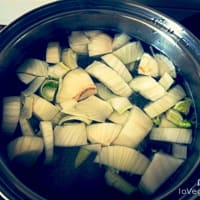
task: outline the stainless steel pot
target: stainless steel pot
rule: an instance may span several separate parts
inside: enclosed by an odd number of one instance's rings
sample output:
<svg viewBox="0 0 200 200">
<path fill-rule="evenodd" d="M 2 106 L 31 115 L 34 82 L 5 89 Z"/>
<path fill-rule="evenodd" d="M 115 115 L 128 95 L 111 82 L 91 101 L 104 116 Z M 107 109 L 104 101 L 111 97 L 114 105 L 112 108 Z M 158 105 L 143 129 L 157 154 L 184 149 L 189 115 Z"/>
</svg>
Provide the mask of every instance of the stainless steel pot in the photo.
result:
<svg viewBox="0 0 200 200">
<path fill-rule="evenodd" d="M 124 32 L 140 40 L 167 55 L 176 65 L 179 72 L 184 78 L 185 84 L 189 93 L 193 99 L 195 107 L 196 125 L 194 132 L 194 139 L 189 149 L 189 156 L 184 165 L 149 199 L 160 199 L 168 197 L 171 194 L 187 180 L 198 166 L 200 161 L 200 129 L 199 125 L 200 121 L 200 95 L 199 91 L 200 81 L 200 42 L 189 31 L 179 24 L 168 17 L 156 11 L 142 5 L 137 4 L 127 0 L 98 1 L 86 0 L 70 0 L 53 3 L 35 10 L 23 16 L 5 28 L 0 35 L 0 93 L 1 97 L 12 94 L 18 94 L 23 86 L 18 82 L 15 73 L 16 67 L 22 62 L 24 58 L 34 55 L 41 57 L 42 53 L 47 42 L 53 39 L 58 39 L 65 43 L 66 36 L 71 30 L 94 29 L 100 29 L 114 31 Z M 9 140 L 2 132 L 0 135 L 0 190 L 11 199 L 77 199 L 81 194 L 82 198 L 93 199 L 124 199 L 120 194 L 114 193 L 103 186 L 101 178 L 101 171 L 87 166 L 78 172 L 71 172 L 66 170 L 66 166 L 70 168 L 70 159 L 65 158 L 65 152 L 56 152 L 58 161 L 55 165 L 44 168 L 37 167 L 31 170 L 33 171 L 17 169 L 9 164 L 6 158 L 5 151 L 5 144 Z M 85 178 L 86 182 L 76 182 L 80 176 Z M 141 199 L 145 198 L 139 194 L 134 199 Z M 87 174 L 92 172 L 94 179 Z M 73 194 L 73 198 L 69 195 Z"/>
</svg>

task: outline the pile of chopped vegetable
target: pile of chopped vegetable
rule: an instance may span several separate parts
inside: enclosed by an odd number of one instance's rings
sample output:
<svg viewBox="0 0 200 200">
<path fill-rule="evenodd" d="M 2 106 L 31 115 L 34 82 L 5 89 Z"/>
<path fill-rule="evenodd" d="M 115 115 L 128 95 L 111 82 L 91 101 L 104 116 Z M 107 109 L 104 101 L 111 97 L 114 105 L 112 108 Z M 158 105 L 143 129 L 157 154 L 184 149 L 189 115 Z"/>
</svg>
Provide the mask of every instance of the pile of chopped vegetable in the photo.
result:
<svg viewBox="0 0 200 200">
<path fill-rule="evenodd" d="M 46 61 L 35 58 L 26 59 L 17 69 L 17 77 L 28 87 L 18 96 L 12 96 L 4 97 L 3 104 L 2 131 L 13 137 L 7 147 L 9 161 L 28 167 L 33 166 L 43 153 L 45 165 L 54 162 L 54 147 L 80 147 L 74 164 L 76 168 L 80 167 L 87 159 L 91 153 L 97 154 L 93 162 L 105 168 L 105 182 L 109 187 L 113 187 L 125 194 L 130 195 L 138 191 L 151 196 L 182 164 L 187 157 L 187 147 L 192 141 L 192 132 L 193 124 L 191 119 L 192 99 L 187 95 L 183 85 L 177 81 L 177 73 L 174 64 L 164 54 L 144 51 L 142 43 L 124 33 L 117 33 L 113 35 L 98 30 L 72 31 L 68 38 L 68 45 L 64 49 L 58 41 L 51 41 L 47 44 L 46 53 Z M 169 143 L 172 147 L 171 153 L 163 150 L 151 147 L 151 142 L 158 143 Z M 141 178 L 136 186 L 124 178 L 123 174 L 131 175 L 136 174 Z M 80 66 L 79 57 L 90 58 L 90 63 L 86 66 Z M 15 130 L 19 126 L 21 130 L 21 136 L 14 137 Z M 143 147 L 144 142 L 151 149 L 148 155 Z M 37 121 L 37 128 L 34 126 Z"/>
</svg>

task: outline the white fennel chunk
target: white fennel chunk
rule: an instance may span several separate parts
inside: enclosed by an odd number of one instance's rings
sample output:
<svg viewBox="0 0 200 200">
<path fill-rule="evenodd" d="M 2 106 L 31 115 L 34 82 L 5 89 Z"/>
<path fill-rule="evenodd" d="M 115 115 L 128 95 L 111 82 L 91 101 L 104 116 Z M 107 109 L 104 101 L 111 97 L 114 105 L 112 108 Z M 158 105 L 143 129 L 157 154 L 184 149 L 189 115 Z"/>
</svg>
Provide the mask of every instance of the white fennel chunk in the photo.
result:
<svg viewBox="0 0 200 200">
<path fill-rule="evenodd" d="M 62 58 L 61 56 L 62 61 L 65 65 L 71 69 L 77 68 L 78 67 L 77 58 L 77 53 L 72 50 L 71 48 L 66 48 L 68 49 L 64 49 L 62 52 Z"/>
<path fill-rule="evenodd" d="M 60 62 L 61 60 L 61 47 L 59 43 L 60 42 L 54 41 L 56 42 L 49 42 L 46 49 L 46 62 L 48 63 L 55 64 Z"/>
<path fill-rule="evenodd" d="M 19 122 L 20 128 L 22 135 L 27 136 L 25 135 L 30 136 L 34 136 L 35 134 L 33 129 L 29 120 L 24 118 L 20 117 Z"/>
<path fill-rule="evenodd" d="M 150 139 L 153 140 L 158 141 L 171 142 L 175 143 L 190 144 L 192 141 L 192 131 L 191 129 L 181 128 L 153 128 L 150 134 Z"/>
<path fill-rule="evenodd" d="M 139 184 L 139 188 L 141 192 L 147 195 L 150 195 L 154 193 L 170 176 L 174 174 L 174 173 L 180 166 L 183 162 L 183 160 L 182 159 L 178 159 L 170 155 L 169 155 L 162 153 L 156 153 L 153 158 L 149 166 L 143 175 L 141 179 Z"/>
<path fill-rule="evenodd" d="M 95 61 L 87 67 L 86 70 L 90 75 L 96 78 L 112 91 L 115 94 L 121 96 L 130 96 L 132 92 L 131 88 L 129 86 L 119 74 L 115 71 L 103 63 L 98 61 Z"/>
<path fill-rule="evenodd" d="M 56 99 L 57 103 L 60 103 L 71 99 L 80 100 L 84 99 L 96 93 L 96 87 L 93 81 L 87 72 L 85 71 L 81 68 L 77 68 L 73 70 L 72 70 L 66 74 L 59 88 Z"/>
<path fill-rule="evenodd" d="M 144 75 L 155 77 L 157 77 L 159 74 L 159 70 L 158 65 L 156 61 L 150 54 L 146 53 L 144 53 L 141 58 L 140 62 L 139 63 L 138 69 L 138 73 Z"/>
<path fill-rule="evenodd" d="M 112 113 L 108 118 L 110 121 L 115 123 L 123 125 L 124 124 L 125 124 L 129 116 L 130 112 L 131 111 L 126 111 L 121 114 L 120 114 L 116 111 L 112 112 Z"/>
<path fill-rule="evenodd" d="M 48 101 L 41 97 L 35 94 L 32 95 L 33 99 L 33 114 L 41 120 L 52 120 L 56 115 L 59 111 L 59 108 L 54 105 Z"/>
<path fill-rule="evenodd" d="M 13 140 L 9 143 L 7 147 L 8 155 L 9 160 L 16 163 L 24 166 L 29 167 L 33 166 L 36 162 L 38 158 L 41 154 L 43 150 L 44 147 L 42 139 L 40 137 L 32 136 L 22 136 Z"/>
<path fill-rule="evenodd" d="M 138 41 L 134 42 L 130 42 L 126 44 L 120 48 L 114 51 L 113 54 L 117 56 L 124 64 L 128 64 L 135 61 L 140 59 L 144 52 L 143 48 L 140 42 Z"/>
<path fill-rule="evenodd" d="M 163 74 L 158 82 L 160 82 L 158 83 L 164 87 L 166 91 L 171 87 L 174 82 L 174 80 L 167 72 Z"/>
<path fill-rule="evenodd" d="M 139 144 L 149 132 L 151 130 L 152 126 L 152 121 L 139 107 L 135 106 L 133 106 L 132 110 L 131 110 L 126 123 L 124 125 L 119 135 L 116 140 L 114 140 L 113 144 L 118 145 L 122 145 L 130 147 L 137 147 Z"/>
<path fill-rule="evenodd" d="M 22 105 L 20 113 L 20 117 L 22 118 L 29 119 L 32 117 L 33 105 L 33 97 L 31 96 L 25 96 L 21 95 L 21 99 Z"/>
<path fill-rule="evenodd" d="M 69 123 L 62 126 L 56 126 L 54 129 L 54 145 L 57 146 L 65 147 L 72 146 L 79 146 L 87 144 L 87 138 L 86 127 L 84 123 Z"/>
<path fill-rule="evenodd" d="M 111 36 L 108 36 L 110 35 L 103 33 L 99 33 L 101 34 L 97 34 L 91 38 L 90 37 L 90 42 L 88 44 L 88 48 L 89 56 L 96 56 L 101 55 L 112 52 L 112 40 Z"/>
<path fill-rule="evenodd" d="M 20 80 L 26 84 L 30 83 L 34 78 L 39 76 L 40 77 L 47 77 L 48 73 L 48 64 L 44 61 L 38 59 L 30 58 L 28 59 L 27 59 L 21 64 L 17 70 L 17 74 Z"/>
<path fill-rule="evenodd" d="M 115 50 L 123 46 L 131 40 L 131 37 L 125 33 L 116 33 L 114 36 L 112 46 L 113 50 Z"/>
<path fill-rule="evenodd" d="M 98 123 L 92 124 L 87 126 L 87 134 L 88 140 L 92 143 L 98 143 L 106 146 L 111 144 L 113 141 L 118 135 L 121 129 L 121 125 L 113 123 L 107 122 L 103 123 Z"/>
<path fill-rule="evenodd" d="M 158 116 L 166 111 L 175 105 L 175 104 L 186 96 L 186 94 L 183 88 L 179 85 L 176 85 L 168 91 L 165 95 L 156 101 L 151 103 L 146 106 L 145 105 L 144 111 L 152 118 Z"/>
<path fill-rule="evenodd" d="M 51 163 L 53 159 L 54 151 L 54 138 L 53 127 L 51 121 L 40 121 L 39 125 L 43 140 L 44 146 L 45 158 L 44 163 L 47 164 Z"/>
<path fill-rule="evenodd" d="M 103 147 L 99 154 L 98 153 L 98 158 L 96 161 L 100 163 L 98 164 L 102 164 L 113 168 L 120 171 L 125 172 L 132 174 L 136 174 L 140 175 L 144 173 L 148 166 L 150 161 L 149 160 L 147 157 L 138 151 L 132 148 L 121 146 L 109 146 L 107 147 Z"/>
<path fill-rule="evenodd" d="M 114 55 L 115 54 L 109 53 L 111 54 L 107 54 L 101 57 L 104 62 L 114 70 L 127 82 L 130 82 L 128 81 L 132 80 L 132 76 L 130 72 L 129 72 L 127 68 L 119 58 Z"/>
<path fill-rule="evenodd" d="M 105 177 L 105 181 L 107 185 L 112 187 L 118 190 L 124 194 L 129 195 L 133 194 L 136 190 L 137 192 L 137 188 L 135 187 L 130 183 L 118 174 L 117 174 L 111 170 L 109 169 L 105 172 L 104 179 Z"/>
<path fill-rule="evenodd" d="M 174 65 L 170 59 L 165 56 L 161 54 L 156 54 L 155 53 L 154 58 L 158 64 L 159 72 L 159 74 L 160 76 L 165 75 L 163 74 L 167 72 L 171 77 L 176 78 L 176 70 Z"/>
<path fill-rule="evenodd" d="M 8 97 L 4 97 L 2 103 L 2 119 L 1 130 L 6 133 L 12 135 L 15 131 L 16 130 L 20 115 L 21 107 L 21 101 L 19 96 L 10 96 Z"/>
<path fill-rule="evenodd" d="M 147 99 L 154 101 L 160 98 L 166 94 L 166 92 L 164 88 L 153 78 L 151 76 L 147 76 L 141 75 L 136 77 L 130 82 L 130 86 L 134 91 L 138 92 Z"/>
</svg>

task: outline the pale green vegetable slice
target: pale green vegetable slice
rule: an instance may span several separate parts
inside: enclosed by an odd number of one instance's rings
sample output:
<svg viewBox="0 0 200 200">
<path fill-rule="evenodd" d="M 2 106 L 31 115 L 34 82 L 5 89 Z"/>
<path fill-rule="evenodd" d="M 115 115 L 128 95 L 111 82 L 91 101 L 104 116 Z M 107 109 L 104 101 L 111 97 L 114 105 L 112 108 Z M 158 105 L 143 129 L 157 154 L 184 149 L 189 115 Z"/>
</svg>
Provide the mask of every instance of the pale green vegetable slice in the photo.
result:
<svg viewBox="0 0 200 200">
<path fill-rule="evenodd" d="M 34 78 L 39 76 L 40 77 L 47 77 L 48 73 L 48 64 L 44 61 L 38 59 L 30 58 L 31 59 L 27 59 L 18 67 L 17 72 L 17 74 L 20 80 L 27 84 L 31 82 Z M 22 76 L 24 75 L 25 77 Z M 28 78 L 29 76 L 29 80 Z"/>
<path fill-rule="evenodd" d="M 123 125 L 124 124 L 125 124 L 129 116 L 130 112 L 131 111 L 126 111 L 121 114 L 120 114 L 116 111 L 112 112 L 112 113 L 108 118 L 110 121 L 115 123 Z"/>
<path fill-rule="evenodd" d="M 33 94 L 38 90 L 39 90 L 40 87 L 45 80 L 47 78 L 43 77 L 36 77 L 29 85 L 23 92 L 22 90 L 22 94 L 25 96 L 29 96 Z"/>
<path fill-rule="evenodd" d="M 88 44 L 90 41 L 86 34 L 82 31 L 72 31 L 70 36 L 68 38 L 69 42 L 69 46 L 70 46 L 72 50 L 79 54 L 88 54 Z"/>
<path fill-rule="evenodd" d="M 117 96 L 111 92 L 106 86 L 101 83 L 96 83 L 97 91 L 97 97 L 98 95 L 101 99 L 106 100 L 110 99 L 111 98 Z"/>
<path fill-rule="evenodd" d="M 20 115 L 21 107 L 21 101 L 19 96 L 10 96 L 6 97 L 3 97 L 2 104 L 2 117 L 1 128 L 2 132 L 4 132 L 12 135 L 15 131 L 16 130 Z"/>
<path fill-rule="evenodd" d="M 185 115 L 188 115 L 190 111 L 190 109 L 192 105 L 192 99 L 191 99 L 187 97 L 187 98 L 184 99 L 184 100 L 177 102 L 175 106 L 174 105 L 174 109 L 181 113 Z"/>
<path fill-rule="evenodd" d="M 59 103 L 66 101 L 70 99 L 81 100 L 86 98 L 96 93 L 96 87 L 93 81 L 87 72 L 85 71 L 81 68 L 77 68 L 71 71 L 66 74 L 59 89 L 57 94 L 56 101 Z"/>
<path fill-rule="evenodd" d="M 146 53 L 144 53 L 141 58 L 138 66 L 138 73 L 144 75 L 148 76 L 157 77 L 159 74 L 159 70 L 158 65 L 156 61 L 150 54 Z"/>
<path fill-rule="evenodd" d="M 116 140 L 114 140 L 113 144 L 117 145 L 121 145 L 131 147 L 137 147 L 139 144 L 149 132 L 151 130 L 152 126 L 153 125 L 151 120 L 139 107 L 135 106 L 134 105 L 132 109 L 130 112 L 129 116 L 120 133 Z"/>
<path fill-rule="evenodd" d="M 34 136 L 35 134 L 33 129 L 29 120 L 21 117 L 20 116 L 19 123 L 22 135 L 27 136 Z"/>
<path fill-rule="evenodd" d="M 63 63 L 64 62 L 60 62 L 52 66 L 49 66 L 48 69 L 48 76 L 51 78 L 60 79 L 58 78 L 63 78 L 66 73 L 70 71 L 70 68 Z"/>
<path fill-rule="evenodd" d="M 153 78 L 150 76 L 146 76 L 142 75 L 134 78 L 129 84 L 129 85 L 134 91 L 138 92 L 147 99 L 152 100 L 150 101 L 155 101 L 165 95 L 166 93 L 165 89 Z"/>
<path fill-rule="evenodd" d="M 192 129 L 180 128 L 162 128 L 158 127 L 160 128 L 154 128 L 151 130 L 150 137 L 151 140 L 160 141 L 176 143 L 185 144 L 190 144 L 192 141 Z"/>
<path fill-rule="evenodd" d="M 44 81 L 40 87 L 40 95 L 44 98 L 49 101 L 53 101 L 55 98 L 56 93 L 58 88 L 58 84 L 59 84 L 57 80 L 49 79 L 48 79 Z"/>
<path fill-rule="evenodd" d="M 100 151 L 101 149 L 101 145 L 99 144 L 87 144 L 89 145 L 85 145 L 81 146 L 76 156 L 75 161 L 75 167 L 77 168 L 83 164 L 92 153 L 96 153 Z"/>
<path fill-rule="evenodd" d="M 172 155 L 177 158 L 183 159 L 187 159 L 187 155 L 188 149 L 187 145 L 182 144 L 178 144 L 174 143 L 172 145 Z"/>
<path fill-rule="evenodd" d="M 124 45 L 120 48 L 114 51 L 113 54 L 117 56 L 124 64 L 128 64 L 135 61 L 140 59 L 144 52 L 143 48 L 140 42 L 138 41 L 134 42 L 130 42 Z"/>
<path fill-rule="evenodd" d="M 86 123 L 88 125 L 92 123 L 92 120 L 89 119 L 82 116 L 77 116 L 69 115 L 67 116 L 66 116 L 62 118 L 61 119 L 58 123 L 59 125 L 63 125 L 68 122 L 74 121 L 78 121 Z"/>
<path fill-rule="evenodd" d="M 41 138 L 36 136 L 22 136 L 13 140 L 8 144 L 7 148 L 8 156 L 9 160 L 15 163 L 28 167 L 30 167 L 34 165 L 41 154 L 43 150 L 43 142 Z"/>
<path fill-rule="evenodd" d="M 115 54 L 109 53 L 111 54 L 107 54 L 101 57 L 104 62 L 114 70 L 127 82 L 131 81 L 132 80 L 132 76 L 131 74 L 126 67 L 119 58 L 114 55 Z"/>
<path fill-rule="evenodd" d="M 115 96 L 117 97 L 110 98 L 108 101 L 112 106 L 114 110 L 118 112 L 120 114 L 121 114 L 128 110 L 132 108 L 133 106 L 127 97 L 123 97 Z"/>
<path fill-rule="evenodd" d="M 132 174 L 136 174 L 140 175 L 144 173 L 147 168 L 149 164 L 149 159 L 141 153 L 135 149 L 123 146 L 109 146 L 107 147 L 103 147 L 98 156 L 99 160 L 98 160 L 100 164 L 104 164 L 105 165 L 121 171 L 124 172 L 126 172 Z"/>
<path fill-rule="evenodd" d="M 92 124 L 87 126 L 87 134 L 88 140 L 92 143 L 98 143 L 106 146 L 111 144 L 117 137 L 118 136 L 120 131 L 122 127 L 121 125 L 113 123 L 107 122 L 103 123 L 98 123 Z"/>
<path fill-rule="evenodd" d="M 98 61 L 95 61 L 87 67 L 86 70 L 92 76 L 96 78 L 112 91 L 115 94 L 121 96 L 130 96 L 132 92 L 131 88 L 128 85 L 120 75 L 112 69 L 103 63 Z"/>
<path fill-rule="evenodd" d="M 183 162 L 183 160 L 182 159 L 178 159 L 172 156 L 162 153 L 156 153 L 153 158 L 149 166 L 143 175 L 140 181 L 139 185 L 139 189 L 144 193 L 147 195 L 150 195 L 154 193 L 171 175 L 175 173 L 176 170 L 180 167 Z"/>
<path fill-rule="evenodd" d="M 107 169 L 104 176 L 105 180 L 105 181 L 107 185 L 112 187 L 118 190 L 124 194 L 129 195 L 130 195 L 137 191 L 137 188 L 130 183 L 119 175 L 112 171 L 113 170 L 108 169 L 108 171 Z"/>
<path fill-rule="evenodd" d="M 103 33 L 101 33 L 96 35 L 91 38 L 90 37 L 90 42 L 88 44 L 88 50 L 89 56 L 96 56 L 101 55 L 112 52 L 112 40 L 111 36 L 107 35 L 109 34 Z"/>
<path fill-rule="evenodd" d="M 123 46 L 131 40 L 131 37 L 125 33 L 116 33 L 114 36 L 112 46 L 113 50 L 117 50 L 119 48 Z"/>
<path fill-rule="evenodd" d="M 57 146 L 65 147 L 72 146 L 79 146 L 87 144 L 87 138 L 86 127 L 84 123 L 69 123 L 62 126 L 56 126 L 54 129 L 54 145 Z"/>
<path fill-rule="evenodd" d="M 174 80 L 166 71 L 161 77 L 159 81 L 157 82 L 162 85 L 166 91 L 171 87 L 174 82 Z"/>
<path fill-rule="evenodd" d="M 160 54 L 156 54 L 155 53 L 154 58 L 158 64 L 159 72 L 159 74 L 160 76 L 165 75 L 163 74 L 167 72 L 171 77 L 176 78 L 176 70 L 174 65 L 171 60 L 164 55 Z"/>
<path fill-rule="evenodd" d="M 176 85 L 171 89 L 162 97 L 156 101 L 149 104 L 150 105 L 145 106 L 144 111 L 152 118 L 153 118 L 163 113 L 175 105 L 175 104 L 186 96 L 186 94 L 183 88 L 179 85 Z"/>
<path fill-rule="evenodd" d="M 59 108 L 54 105 L 48 101 L 41 97 L 35 94 L 31 96 L 33 96 L 33 114 L 39 118 L 40 120 L 49 121 L 47 120 L 52 120 L 56 115 L 59 111 Z"/>
<path fill-rule="evenodd" d="M 77 68 L 78 67 L 77 60 L 77 54 L 70 48 L 66 48 L 68 49 L 64 49 L 62 52 L 62 61 L 65 65 L 71 69 Z"/>
<path fill-rule="evenodd" d="M 55 64 L 60 62 L 61 60 L 61 47 L 59 43 L 60 42 L 55 41 L 54 42 L 50 42 L 47 44 L 46 53 L 46 62 L 48 63 Z"/>
<path fill-rule="evenodd" d="M 52 123 L 49 121 L 40 121 L 39 125 L 43 140 L 44 144 L 45 159 L 44 162 L 46 164 L 48 164 L 52 162 L 54 153 L 54 136 Z"/>
<path fill-rule="evenodd" d="M 20 117 L 22 118 L 29 119 L 32 117 L 33 107 L 33 97 L 31 96 L 23 96 L 22 94 L 21 99 L 22 105 L 20 113 Z"/>
</svg>

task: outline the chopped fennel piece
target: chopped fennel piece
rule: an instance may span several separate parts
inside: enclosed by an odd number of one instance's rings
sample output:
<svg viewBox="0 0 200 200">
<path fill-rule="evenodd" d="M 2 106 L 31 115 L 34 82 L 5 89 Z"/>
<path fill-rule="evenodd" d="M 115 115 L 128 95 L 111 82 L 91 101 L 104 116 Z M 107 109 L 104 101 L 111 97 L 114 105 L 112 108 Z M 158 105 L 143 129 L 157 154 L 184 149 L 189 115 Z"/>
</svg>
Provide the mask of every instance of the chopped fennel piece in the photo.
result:
<svg viewBox="0 0 200 200">
<path fill-rule="evenodd" d="M 88 44 L 88 53 L 90 57 L 95 56 L 102 55 L 107 53 L 111 53 L 112 51 L 112 40 L 111 36 L 107 35 L 109 34 L 102 33 L 101 33 L 94 35 L 91 39 L 90 37 L 90 42 Z"/>
<path fill-rule="evenodd" d="M 55 126 L 54 131 L 54 145 L 57 146 L 65 147 L 74 146 L 79 146 L 87 144 L 87 138 L 86 127 L 84 123 L 69 123 L 62 126 Z"/>
<path fill-rule="evenodd" d="M 138 41 L 134 42 L 130 42 L 126 44 L 120 48 L 114 51 L 113 54 L 117 56 L 124 64 L 128 64 L 135 61 L 140 59 L 144 52 L 143 48 L 140 42 Z"/>
<path fill-rule="evenodd" d="M 117 137 L 118 136 L 120 131 L 122 127 L 121 125 L 113 123 L 107 122 L 103 123 L 97 123 L 89 125 L 86 127 L 88 140 L 92 143 L 103 144 L 101 145 L 107 146 L 111 144 Z"/>
<path fill-rule="evenodd" d="M 86 70 L 90 75 L 96 78 L 112 91 L 115 94 L 121 96 L 130 96 L 132 92 L 131 88 L 129 86 L 119 74 L 109 67 L 103 63 L 98 61 L 95 61 L 87 67 Z"/>
<path fill-rule="evenodd" d="M 115 123 L 123 125 L 124 124 L 125 124 L 129 116 L 130 112 L 131 111 L 126 111 L 121 114 L 120 114 L 116 111 L 112 112 L 112 113 L 108 118 L 110 121 Z"/>
<path fill-rule="evenodd" d="M 158 64 L 159 72 L 159 74 L 160 76 L 165 75 L 163 74 L 167 72 L 172 78 L 176 78 L 176 70 L 174 65 L 170 59 L 165 56 L 161 54 L 154 54 L 154 58 Z"/>
<path fill-rule="evenodd" d="M 148 158 L 138 151 L 132 148 L 127 147 L 123 146 L 119 146 L 115 145 L 117 146 L 111 146 L 103 147 L 99 154 L 98 155 L 96 160 L 95 161 L 100 163 L 98 164 L 102 164 L 108 166 L 120 171 L 125 172 L 132 174 L 136 174 L 140 175 L 144 173 L 148 166 L 150 161 L 149 160 Z"/>
<path fill-rule="evenodd" d="M 178 127 L 176 125 L 168 120 L 167 120 L 166 116 L 162 116 L 161 119 L 161 121 L 159 127 L 162 128 L 160 127 L 165 128 L 173 128 Z"/>
<path fill-rule="evenodd" d="M 46 62 L 48 63 L 55 64 L 60 62 L 61 60 L 61 47 L 59 43 L 60 42 L 54 41 L 56 42 L 50 42 L 47 44 L 46 53 Z"/>
<path fill-rule="evenodd" d="M 138 107 L 137 106 L 133 106 L 132 110 L 130 112 L 129 116 L 120 133 L 116 140 L 114 140 L 113 144 L 117 145 L 121 145 L 131 147 L 137 147 L 139 144 L 145 137 L 149 132 L 151 129 L 153 124 L 151 119 Z"/>
<path fill-rule="evenodd" d="M 8 157 L 10 161 L 26 167 L 30 167 L 34 165 L 41 154 L 43 150 L 44 147 L 43 142 L 41 138 L 36 136 L 21 136 L 13 140 L 8 144 L 7 149 L 8 153 Z"/>
<path fill-rule="evenodd" d="M 29 119 L 32 117 L 33 105 L 33 97 L 31 96 L 23 96 L 22 94 L 21 99 L 22 105 L 20 113 L 20 117 L 22 118 Z"/>
<path fill-rule="evenodd" d="M 77 60 L 77 56 L 76 52 L 75 52 L 70 48 L 65 49 L 63 50 L 61 55 L 61 59 L 64 64 L 71 69 L 79 68 L 78 67 Z"/>
<path fill-rule="evenodd" d="M 141 58 L 138 66 L 138 74 L 140 74 L 148 76 L 157 77 L 159 74 L 159 70 L 158 65 L 156 61 L 150 54 L 146 53 L 144 53 Z"/>
<path fill-rule="evenodd" d="M 54 105 L 48 101 L 41 97 L 35 94 L 31 95 L 33 96 L 33 114 L 39 118 L 40 120 L 49 121 L 49 120 L 51 121 L 56 115 L 59 111 L 59 108 Z"/>
<path fill-rule="evenodd" d="M 52 123 L 49 121 L 40 121 L 39 125 L 43 140 L 44 146 L 45 158 L 44 163 L 47 164 L 51 163 L 53 159 L 54 151 L 54 135 Z"/>
<path fill-rule="evenodd" d="M 163 87 L 166 91 L 171 87 L 174 82 L 174 80 L 166 71 L 161 77 L 159 81 L 158 82 L 159 84 L 163 86 Z"/>
<path fill-rule="evenodd" d="M 155 101 L 159 99 L 165 95 L 166 93 L 165 89 L 153 78 L 151 76 L 147 76 L 141 75 L 142 76 L 138 76 L 133 79 L 132 80 L 129 84 L 129 86 L 134 90 L 132 91 L 138 92 L 144 97 L 147 99 L 152 100 L 150 101 Z"/>
<path fill-rule="evenodd" d="M 131 39 L 131 37 L 125 33 L 116 33 L 114 36 L 112 45 L 112 49 L 115 50 L 116 50 L 128 43 Z"/>
<path fill-rule="evenodd" d="M 42 83 L 42 85 L 40 87 L 40 95 L 44 98 L 49 101 L 53 101 L 55 98 L 58 87 L 58 83 L 59 84 L 57 80 L 47 79 Z"/>
<path fill-rule="evenodd" d="M 185 115 L 188 115 L 190 111 L 190 109 L 192 105 L 192 99 L 191 99 L 187 97 L 187 98 L 184 99 L 184 100 L 177 102 L 175 106 L 174 105 L 174 109 L 181 113 Z"/>
<path fill-rule="evenodd" d="M 90 41 L 89 39 L 83 31 L 72 31 L 70 36 L 68 38 L 70 48 L 75 52 L 79 54 L 88 54 L 88 44 Z"/>
<path fill-rule="evenodd" d="M 133 185 L 116 173 L 109 169 L 107 170 L 106 171 L 104 176 L 105 180 L 105 181 L 107 185 L 112 187 L 118 190 L 124 194 L 126 195 L 130 195 L 134 193 L 136 190 L 137 192 L 137 188 L 133 186 Z"/>
<path fill-rule="evenodd" d="M 57 95 L 56 99 L 57 103 L 61 103 L 70 99 L 81 100 L 86 98 L 96 93 L 96 87 L 93 81 L 87 72 L 81 68 L 77 68 L 73 70 L 72 70 L 66 74 L 63 80 L 57 93 Z"/>
<path fill-rule="evenodd" d="M 36 77 L 29 85 L 23 92 L 22 90 L 22 94 L 25 96 L 29 96 L 35 93 L 40 87 L 45 80 L 47 78 L 43 77 Z"/>
<path fill-rule="evenodd" d="M 132 108 L 133 106 L 127 97 L 123 97 L 117 96 L 116 97 L 110 98 L 108 101 L 112 106 L 114 110 L 118 112 L 120 114 L 121 114 L 128 110 Z"/>
<path fill-rule="evenodd" d="M 103 32 L 99 30 L 86 30 L 82 32 L 90 39 L 94 37 L 99 34 L 102 34 Z"/>
<path fill-rule="evenodd" d="M 172 146 L 172 155 L 177 158 L 183 159 L 187 159 L 187 145 L 179 144 L 174 143 Z"/>
<path fill-rule="evenodd" d="M 63 78 L 66 73 L 70 71 L 70 68 L 63 63 L 61 62 L 60 62 L 52 66 L 49 66 L 48 69 L 48 75 L 51 79 L 52 78 L 56 79 Z"/>
<path fill-rule="evenodd" d="M 34 136 L 35 134 L 33 129 L 29 120 L 24 118 L 20 117 L 19 122 L 20 128 L 22 135 L 27 136 Z"/>
<path fill-rule="evenodd" d="M 190 144 L 192 141 L 192 129 L 180 128 L 164 128 L 160 127 L 162 128 L 152 128 L 150 135 L 150 139 L 152 140 L 159 141 L 168 142 L 184 144 Z"/>
<path fill-rule="evenodd" d="M 37 59 L 29 58 L 31 59 L 27 59 L 18 67 L 17 72 L 17 74 L 20 80 L 24 82 L 26 84 L 30 83 L 36 77 L 47 77 L 48 73 L 48 64 L 44 61 Z M 25 75 L 25 77 L 22 76 Z"/>
<path fill-rule="evenodd" d="M 117 96 L 111 92 L 106 86 L 101 83 L 96 83 L 97 93 L 97 97 L 98 95 L 101 99 L 105 100 L 109 100 L 111 98 Z"/>
<path fill-rule="evenodd" d="M 184 160 L 173 157 L 173 156 L 158 152 L 153 156 L 153 159 L 146 170 L 141 179 L 139 183 L 139 190 L 143 193 L 147 195 L 150 195 L 154 193 L 170 176 L 174 174 L 176 170 L 180 167 Z"/>
<path fill-rule="evenodd" d="M 121 60 L 113 54 L 111 53 L 109 54 L 107 54 L 101 57 L 102 60 L 109 66 L 114 70 L 127 82 L 131 81 L 132 80 L 132 76 L 131 74 Z"/>
<path fill-rule="evenodd" d="M 19 96 L 10 96 L 8 97 L 3 97 L 2 102 L 2 117 L 1 128 L 2 132 L 4 132 L 11 135 L 14 133 L 17 127 L 18 122 L 20 117 L 21 105 L 21 101 Z"/>
<path fill-rule="evenodd" d="M 60 122 L 59 120 L 58 125 L 65 125 L 65 123 L 76 121 L 84 122 L 84 123 L 88 125 L 92 123 L 92 120 L 89 119 L 82 116 L 78 116 L 68 115 L 60 119 Z"/>
<path fill-rule="evenodd" d="M 151 103 L 148 105 L 144 107 L 144 111 L 152 118 L 153 118 L 163 113 L 175 105 L 175 104 L 186 96 L 184 89 L 179 85 L 176 85 L 171 89 L 162 97 L 156 101 Z"/>
</svg>

